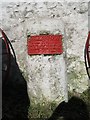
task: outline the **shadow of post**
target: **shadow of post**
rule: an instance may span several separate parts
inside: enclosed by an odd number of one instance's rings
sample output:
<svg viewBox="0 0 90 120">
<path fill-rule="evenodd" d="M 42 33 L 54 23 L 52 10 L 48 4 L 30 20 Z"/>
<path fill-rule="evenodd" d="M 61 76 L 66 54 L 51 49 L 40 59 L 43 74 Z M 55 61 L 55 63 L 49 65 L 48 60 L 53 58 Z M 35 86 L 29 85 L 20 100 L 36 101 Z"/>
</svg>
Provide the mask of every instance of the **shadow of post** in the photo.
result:
<svg viewBox="0 0 90 120">
<path fill-rule="evenodd" d="M 84 100 L 81 99 L 81 98 L 75 96 L 71 97 L 67 103 L 64 102 L 64 101 L 59 104 L 54 111 L 52 115 L 48 120 L 90 120 L 89 115 L 89 113 L 87 105 L 84 101 Z"/>
<path fill-rule="evenodd" d="M 28 120 L 28 108 L 30 104 L 30 102 L 27 91 L 27 84 L 23 76 L 22 75 L 22 74 L 17 63 L 14 59 L 12 55 L 11 65 L 10 72 L 9 80 L 8 78 L 7 81 L 5 85 L 3 85 L 2 94 L 2 119 L 5 120 L 5 119 L 8 120 L 24 120 L 24 119 Z"/>
</svg>

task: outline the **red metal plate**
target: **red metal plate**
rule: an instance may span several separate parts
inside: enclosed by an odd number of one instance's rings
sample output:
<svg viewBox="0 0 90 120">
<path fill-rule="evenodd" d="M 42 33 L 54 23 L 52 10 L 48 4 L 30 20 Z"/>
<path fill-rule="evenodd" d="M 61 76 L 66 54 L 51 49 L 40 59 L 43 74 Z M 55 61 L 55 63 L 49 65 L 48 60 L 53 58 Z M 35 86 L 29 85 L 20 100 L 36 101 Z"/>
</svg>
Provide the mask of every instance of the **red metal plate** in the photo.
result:
<svg viewBox="0 0 90 120">
<path fill-rule="evenodd" d="M 28 38 L 27 43 L 28 53 L 29 55 L 42 54 L 62 54 L 63 50 L 62 43 L 62 35 L 39 35 L 35 36 L 30 36 L 32 37 Z"/>
</svg>

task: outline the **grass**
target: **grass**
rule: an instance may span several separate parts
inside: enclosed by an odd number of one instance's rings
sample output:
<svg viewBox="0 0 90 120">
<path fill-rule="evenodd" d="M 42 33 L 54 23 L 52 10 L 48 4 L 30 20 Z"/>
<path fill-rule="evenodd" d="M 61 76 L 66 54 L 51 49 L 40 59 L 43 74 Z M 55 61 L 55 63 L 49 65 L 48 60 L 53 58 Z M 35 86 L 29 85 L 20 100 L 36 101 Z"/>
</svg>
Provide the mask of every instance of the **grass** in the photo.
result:
<svg viewBox="0 0 90 120">
<path fill-rule="evenodd" d="M 45 101 L 47 102 L 37 103 L 39 104 L 34 104 L 29 107 L 29 117 L 28 115 L 29 119 L 30 120 L 34 120 L 32 119 L 36 120 L 39 119 L 40 120 L 44 120 L 50 117 L 54 110 L 57 106 L 57 103 L 53 102 L 50 102 L 52 103 Z M 80 95 L 80 98 L 87 104 L 89 112 L 90 114 L 90 89 L 89 89 L 85 91 Z M 73 96 L 73 94 L 70 94 L 69 97 Z M 58 119 L 61 120 L 62 120 L 62 118 Z"/>
<path fill-rule="evenodd" d="M 29 117 L 28 115 L 29 119 L 30 120 L 34 119 L 32 118 L 42 120 L 49 118 L 53 112 L 57 105 L 55 102 L 50 103 L 50 102 L 43 103 L 42 101 L 42 103 L 34 104 L 29 107 Z"/>
</svg>

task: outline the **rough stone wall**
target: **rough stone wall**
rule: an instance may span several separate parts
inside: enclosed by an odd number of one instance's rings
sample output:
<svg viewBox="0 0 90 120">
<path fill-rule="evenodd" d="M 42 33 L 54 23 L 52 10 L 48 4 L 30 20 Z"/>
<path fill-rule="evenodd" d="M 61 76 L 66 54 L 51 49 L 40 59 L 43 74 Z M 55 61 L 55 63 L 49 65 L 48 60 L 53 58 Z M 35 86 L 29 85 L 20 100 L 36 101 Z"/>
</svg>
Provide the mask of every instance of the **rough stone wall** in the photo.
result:
<svg viewBox="0 0 90 120">
<path fill-rule="evenodd" d="M 53 34 L 57 34 L 61 33 L 64 37 L 65 36 L 64 27 L 66 31 L 66 40 L 65 38 L 63 39 L 64 43 L 64 47 L 67 46 L 67 62 L 68 84 L 68 88 L 70 92 L 74 91 L 80 93 L 87 89 L 87 77 L 84 65 L 84 48 L 87 37 L 88 29 L 88 3 L 84 2 L 78 3 L 80 2 L 74 3 L 76 2 L 37 2 L 39 3 L 33 2 L 15 2 L 5 3 L 7 2 L 0 4 L 0 16 L 0 25 L 7 34 L 11 41 L 16 53 L 18 63 L 27 81 L 28 85 L 28 89 L 29 95 L 36 99 L 36 100 L 40 99 L 45 98 L 48 100 L 55 100 L 57 97 L 59 101 L 60 100 L 65 99 L 66 81 L 65 82 L 66 77 L 65 72 L 64 73 L 65 69 L 63 66 L 65 66 L 64 62 L 63 55 L 57 56 L 35 56 L 31 57 L 27 55 L 27 34 L 41 34 L 46 33 Z M 51 58 L 51 63 L 47 60 L 50 60 Z M 43 74 L 40 76 L 39 72 Z"/>
</svg>

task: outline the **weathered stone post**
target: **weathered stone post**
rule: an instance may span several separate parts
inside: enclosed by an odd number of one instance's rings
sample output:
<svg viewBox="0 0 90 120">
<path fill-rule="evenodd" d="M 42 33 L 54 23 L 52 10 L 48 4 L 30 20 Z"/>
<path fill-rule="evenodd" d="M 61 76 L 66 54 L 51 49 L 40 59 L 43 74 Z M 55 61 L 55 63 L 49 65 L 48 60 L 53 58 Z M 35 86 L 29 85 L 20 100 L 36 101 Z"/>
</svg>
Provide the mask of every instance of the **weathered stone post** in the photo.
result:
<svg viewBox="0 0 90 120">
<path fill-rule="evenodd" d="M 65 52 L 64 49 L 64 43 L 63 46 L 63 50 L 64 52 L 60 55 L 31 55 L 33 56 L 27 55 L 27 68 L 29 80 L 28 81 L 28 90 L 30 98 L 31 99 L 37 103 L 38 102 L 40 102 L 44 100 L 51 101 L 59 101 L 59 102 L 63 100 L 67 101 L 68 97 L 67 92 L 68 94 L 67 88 L 66 71 L 66 65 L 64 57 Z M 33 28 L 28 28 L 28 32 L 30 32 L 30 35 L 48 34 L 62 34 L 63 36 L 63 43 L 64 41 L 64 23 L 59 19 L 41 19 L 35 22 L 37 23 L 31 27 Z"/>
</svg>

